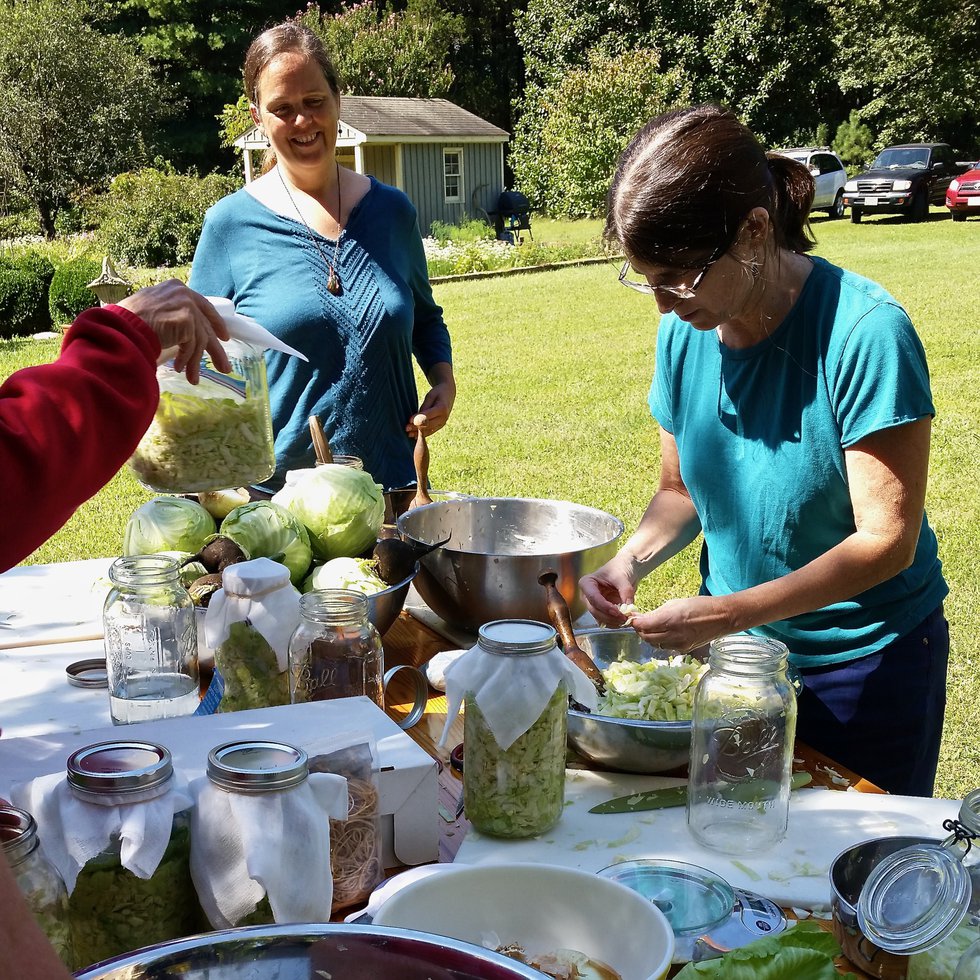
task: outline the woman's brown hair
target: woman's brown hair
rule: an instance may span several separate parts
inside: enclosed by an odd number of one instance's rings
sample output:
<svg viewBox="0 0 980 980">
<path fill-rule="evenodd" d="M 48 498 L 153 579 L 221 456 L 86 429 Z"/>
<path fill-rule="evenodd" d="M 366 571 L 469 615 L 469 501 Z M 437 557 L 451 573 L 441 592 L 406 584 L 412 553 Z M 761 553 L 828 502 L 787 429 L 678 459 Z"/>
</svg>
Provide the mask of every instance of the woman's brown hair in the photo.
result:
<svg viewBox="0 0 980 980">
<path fill-rule="evenodd" d="M 288 53 L 299 53 L 316 62 L 333 93 L 339 96 L 341 89 L 338 73 L 322 41 L 312 30 L 294 21 L 287 21 L 278 25 L 268 28 L 253 40 L 246 54 L 243 71 L 245 92 L 251 103 L 258 105 L 258 79 L 265 69 L 277 56 Z"/>
<path fill-rule="evenodd" d="M 605 238 L 620 244 L 628 257 L 652 264 L 686 268 L 699 267 L 717 248 L 731 246 L 744 217 L 756 206 L 768 210 L 777 246 L 804 253 L 815 246 L 809 232 L 808 215 L 814 192 L 814 182 L 806 167 L 786 157 L 766 153 L 750 130 L 731 112 L 714 104 L 671 111 L 648 122 L 622 153 L 609 191 Z"/>
</svg>

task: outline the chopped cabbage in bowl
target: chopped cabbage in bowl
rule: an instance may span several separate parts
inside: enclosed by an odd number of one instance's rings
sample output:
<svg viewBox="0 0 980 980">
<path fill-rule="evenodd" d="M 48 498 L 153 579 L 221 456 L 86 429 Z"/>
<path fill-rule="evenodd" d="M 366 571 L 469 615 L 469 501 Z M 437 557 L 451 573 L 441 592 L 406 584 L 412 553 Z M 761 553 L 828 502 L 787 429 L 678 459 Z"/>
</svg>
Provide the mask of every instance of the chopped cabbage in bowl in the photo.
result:
<svg viewBox="0 0 980 980">
<path fill-rule="evenodd" d="M 629 661 L 615 661 L 602 671 L 606 684 L 606 692 L 600 699 L 595 713 L 603 716 L 648 721 L 691 721 L 695 689 L 708 666 L 690 657 L 672 656 L 665 661 L 651 661 L 640 663 Z"/>
</svg>

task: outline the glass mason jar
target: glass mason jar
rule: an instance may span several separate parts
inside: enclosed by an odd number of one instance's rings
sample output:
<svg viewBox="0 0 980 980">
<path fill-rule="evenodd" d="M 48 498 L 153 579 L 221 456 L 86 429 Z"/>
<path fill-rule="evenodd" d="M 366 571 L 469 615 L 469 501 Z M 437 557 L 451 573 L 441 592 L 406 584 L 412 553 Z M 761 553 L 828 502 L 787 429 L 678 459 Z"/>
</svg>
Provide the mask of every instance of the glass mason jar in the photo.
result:
<svg viewBox="0 0 980 980">
<path fill-rule="evenodd" d="M 197 629 L 193 601 L 178 579 L 178 562 L 174 559 L 160 554 L 117 558 L 111 565 L 109 575 L 112 585 L 103 607 L 103 616 L 111 717 L 116 725 L 190 715 L 196 711 L 200 702 L 199 687 Z"/>
<path fill-rule="evenodd" d="M 795 692 L 787 676 L 787 647 L 779 641 L 739 633 L 710 643 L 709 670 L 700 681 L 694 697 L 687 809 L 688 826 L 696 841 L 707 847 L 735 854 L 758 852 L 781 840 L 787 829 L 792 760 L 797 712 Z"/>
<path fill-rule="evenodd" d="M 247 740 L 227 743 L 216 747 L 208 754 L 207 775 L 212 783 L 224 792 L 236 794 L 269 794 L 285 792 L 306 782 L 309 772 L 308 756 L 302 749 L 283 743 L 259 740 Z M 275 919 L 267 894 L 258 903 L 253 911 L 236 923 L 236 926 L 273 924 Z M 289 827 L 278 827 L 277 832 L 289 834 Z M 329 917 L 329 910 L 324 910 L 324 920 Z"/>
<path fill-rule="evenodd" d="M 120 838 L 113 836 L 104 851 L 83 865 L 68 901 L 69 917 L 77 965 L 84 966 L 154 943 L 173 940 L 199 932 L 202 916 L 190 872 L 190 810 L 184 810 L 174 814 L 167 848 L 151 877 L 144 881 L 122 865 Z M 67 760 L 67 781 L 73 795 L 83 803 L 98 806 L 136 805 L 159 797 L 173 788 L 173 771 L 170 751 L 162 746 L 146 741 L 103 742 L 77 750 Z"/>
<path fill-rule="evenodd" d="M 380 635 L 368 618 L 368 601 L 366 595 L 346 590 L 316 590 L 300 597 L 301 621 L 289 642 L 290 697 L 293 704 L 365 695 L 383 709 L 383 649 Z"/>
<path fill-rule="evenodd" d="M 897 851 L 880 861 L 869 874 L 858 899 L 858 922 L 863 933 L 877 946 L 908 957 L 907 980 L 976 980 L 980 975 L 980 790 L 974 790 L 963 799 L 957 820 L 944 821 L 944 829 L 952 832 L 940 843 L 917 844 Z"/>
<path fill-rule="evenodd" d="M 519 838 L 536 836 L 554 827 L 561 815 L 564 804 L 568 693 L 564 681 L 559 682 L 537 720 L 505 750 L 500 747 L 476 701 L 479 690 L 467 691 L 464 698 L 464 751 L 463 782 L 466 817 L 477 831 L 498 837 Z M 478 632 L 478 645 L 486 654 L 511 659 L 514 685 L 521 684 L 522 667 L 535 657 L 547 654 L 556 647 L 554 629 L 542 623 L 520 620 L 500 620 L 483 625 Z"/>
<path fill-rule="evenodd" d="M 183 373 L 174 371 L 172 359 L 157 369 L 161 400 L 151 424 L 129 461 L 140 483 L 155 492 L 186 493 L 246 486 L 266 480 L 275 470 L 274 441 L 263 351 L 239 340 L 221 342 L 233 368 L 228 375 L 216 370 L 207 352 L 202 356 L 199 385 L 191 385 Z"/>
<path fill-rule="evenodd" d="M 67 969 L 75 969 L 76 963 L 71 940 L 66 887 L 58 871 L 40 852 L 36 821 L 28 812 L 11 806 L 0 806 L 0 845 L 20 890 L 37 921 Z"/>
</svg>

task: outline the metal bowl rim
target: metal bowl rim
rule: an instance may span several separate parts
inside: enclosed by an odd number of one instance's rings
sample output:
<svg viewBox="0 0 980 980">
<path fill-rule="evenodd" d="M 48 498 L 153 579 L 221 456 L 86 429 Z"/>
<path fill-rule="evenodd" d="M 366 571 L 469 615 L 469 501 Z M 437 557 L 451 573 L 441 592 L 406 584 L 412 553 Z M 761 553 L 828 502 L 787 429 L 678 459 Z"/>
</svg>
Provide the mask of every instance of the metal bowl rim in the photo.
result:
<svg viewBox="0 0 980 980">
<path fill-rule="evenodd" d="M 326 938 L 332 935 L 362 934 L 384 938 L 415 940 L 434 949 L 447 945 L 458 951 L 465 952 L 494 965 L 511 969 L 515 976 L 529 978 L 539 976 L 538 972 L 511 958 L 475 944 L 418 930 L 400 927 L 330 923 L 286 923 L 281 924 L 240 927 L 199 934 L 152 945 L 95 963 L 73 975 L 79 980 L 96 980 L 109 972 L 145 965 L 148 953 L 172 954 L 190 953 L 204 949 L 206 945 L 239 939 L 245 940 L 263 937 L 272 940 L 294 938 Z M 207 939 L 208 944 L 200 942 Z"/>
<path fill-rule="evenodd" d="M 389 586 L 385 589 L 375 593 L 372 593 L 366 596 L 369 600 L 379 598 L 391 594 L 397 590 L 405 587 L 413 581 L 420 569 L 420 562 L 417 561 L 412 572 L 408 576 L 398 583 Z"/>
<path fill-rule="evenodd" d="M 464 555 L 476 555 L 482 557 L 499 557 L 515 560 L 531 559 L 538 560 L 557 554 L 577 554 L 610 544 L 619 539 L 625 531 L 625 524 L 620 518 L 601 509 L 570 501 L 548 498 L 504 497 L 474 497 L 463 497 L 462 500 L 444 500 L 414 508 L 398 516 L 395 523 L 400 534 L 412 541 L 424 544 L 432 544 L 415 537 L 406 530 L 403 523 L 412 515 L 432 509 L 470 501 L 490 504 L 495 503 L 511 503 L 516 502 L 534 504 L 566 505 L 611 520 L 616 530 L 615 534 L 607 540 L 595 542 L 578 548 L 567 548 L 560 552 L 547 552 L 517 555 L 500 552 L 472 552 L 449 546 L 452 542 L 440 546 L 438 550 Z"/>
</svg>

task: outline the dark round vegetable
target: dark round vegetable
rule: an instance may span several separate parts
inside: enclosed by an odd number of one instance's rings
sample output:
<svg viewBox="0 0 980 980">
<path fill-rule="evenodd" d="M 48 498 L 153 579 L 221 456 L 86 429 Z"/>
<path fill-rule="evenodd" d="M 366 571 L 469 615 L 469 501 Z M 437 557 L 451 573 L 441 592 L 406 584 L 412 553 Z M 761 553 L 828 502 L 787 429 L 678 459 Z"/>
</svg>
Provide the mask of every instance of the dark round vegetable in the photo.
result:
<svg viewBox="0 0 980 980">
<path fill-rule="evenodd" d="M 207 608 L 213 594 L 222 588 L 222 575 L 218 573 L 210 573 L 200 577 L 190 584 L 188 591 L 196 606 Z"/>
<path fill-rule="evenodd" d="M 216 535 L 195 555 L 190 556 L 182 564 L 198 561 L 211 573 L 219 573 L 230 565 L 248 560 L 247 556 L 238 544 L 229 538 L 221 535 Z"/>
</svg>

